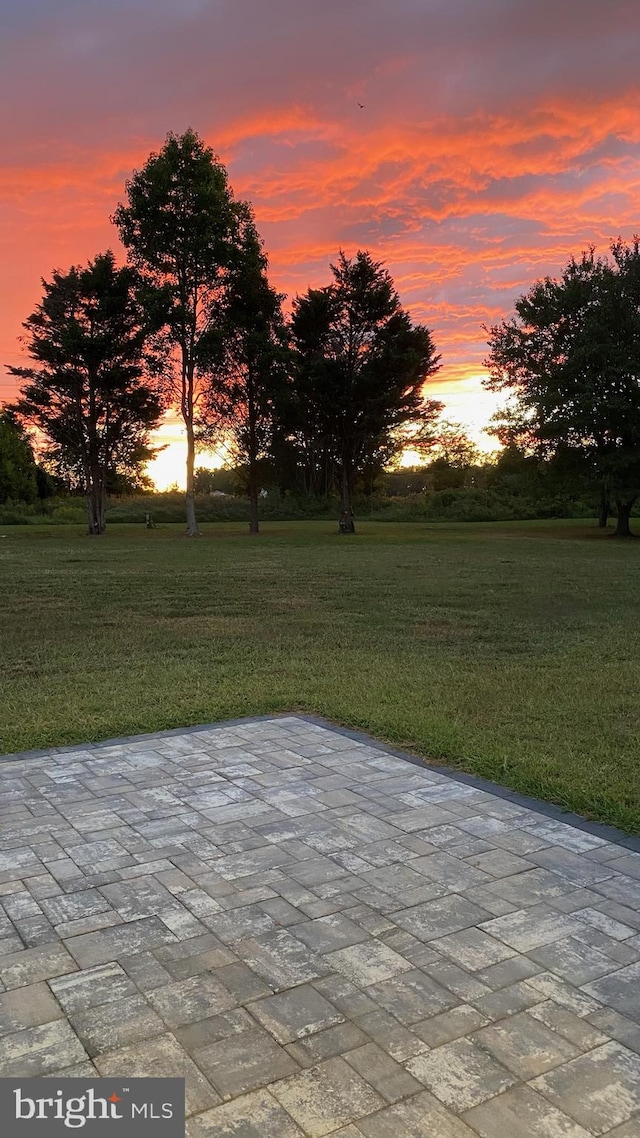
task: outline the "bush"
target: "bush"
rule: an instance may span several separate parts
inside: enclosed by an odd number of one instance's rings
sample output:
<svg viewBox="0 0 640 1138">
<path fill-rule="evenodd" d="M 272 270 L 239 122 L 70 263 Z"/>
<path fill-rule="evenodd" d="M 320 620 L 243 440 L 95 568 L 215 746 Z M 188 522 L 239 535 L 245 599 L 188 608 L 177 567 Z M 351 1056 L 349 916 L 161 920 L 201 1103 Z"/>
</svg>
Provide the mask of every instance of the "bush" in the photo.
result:
<svg viewBox="0 0 640 1138">
<path fill-rule="evenodd" d="M 500 495 L 494 491 L 475 488 L 461 488 L 436 491 L 428 494 L 417 494 L 381 499 L 367 505 L 366 513 L 377 520 L 400 521 L 422 521 L 481 522 L 537 519 L 546 518 L 594 517 L 592 505 L 574 499 L 558 497 L 544 501 L 518 496 Z M 365 514 L 364 503 L 360 511 Z"/>
<path fill-rule="evenodd" d="M 107 524 L 144 523 L 146 512 L 151 514 L 154 524 L 181 523 L 185 521 L 184 493 L 176 491 L 161 494 L 110 500 L 107 506 Z M 262 519 L 287 520 L 333 516 L 337 507 L 324 499 L 283 497 L 271 490 L 259 503 L 259 514 Z M 198 522 L 249 521 L 249 503 L 247 498 L 228 496 L 213 496 L 207 494 L 196 496 L 195 503 Z"/>
<path fill-rule="evenodd" d="M 83 499 L 64 497 L 66 498 L 51 498 L 31 504 L 20 502 L 6 502 L 0 506 L 0 525 L 83 524 L 86 520 L 86 507 Z"/>
<path fill-rule="evenodd" d="M 562 518 L 595 517 L 593 502 L 558 494 L 545 499 L 490 489 L 471 487 L 397 496 L 357 496 L 354 500 L 355 521 L 367 519 L 382 521 L 481 522 Z M 146 513 L 150 513 L 155 525 L 185 523 L 184 494 L 178 490 L 160 494 L 143 494 L 109 499 L 107 506 L 107 524 L 145 524 Z M 0 506 L 0 525 L 83 524 L 87 521 L 84 499 L 80 497 L 54 498 L 31 504 L 7 502 Z M 277 521 L 314 519 L 337 520 L 340 507 L 337 499 L 297 497 L 270 491 L 259 503 L 260 519 Z M 196 495 L 196 512 L 199 522 L 249 522 L 249 503 L 245 497 Z M 640 500 L 633 511 L 636 517 L 640 511 Z"/>
</svg>

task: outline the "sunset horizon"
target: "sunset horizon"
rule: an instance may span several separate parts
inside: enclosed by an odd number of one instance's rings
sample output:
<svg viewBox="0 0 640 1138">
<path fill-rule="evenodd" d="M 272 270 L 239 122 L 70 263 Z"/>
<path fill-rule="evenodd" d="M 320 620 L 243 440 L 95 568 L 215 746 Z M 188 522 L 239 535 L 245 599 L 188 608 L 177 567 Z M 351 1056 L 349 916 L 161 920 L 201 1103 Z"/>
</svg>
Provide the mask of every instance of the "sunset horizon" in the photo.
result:
<svg viewBox="0 0 640 1138">
<path fill-rule="evenodd" d="M 167 0 L 116 0 L 109 12 L 74 1 L 64 7 L 31 0 L 8 16 L 3 48 L 4 124 L 1 243 L 5 270 L 0 287 L 0 364 L 23 366 L 22 325 L 42 297 L 42 281 L 111 247 L 122 264 L 126 256 L 109 218 L 125 196 L 125 182 L 167 138 L 193 127 L 226 166 L 235 197 L 250 201 L 269 260 L 271 282 L 289 298 L 328 283 L 339 249 L 349 256 L 363 248 L 385 264 L 412 319 L 429 327 L 443 364 L 426 389 L 484 450 L 492 444 L 483 432 L 499 400 L 482 386 L 488 326 L 509 316 L 516 298 L 538 278 L 559 275 L 568 259 L 592 245 L 603 255 L 617 236 L 629 241 L 637 230 L 640 144 L 633 28 L 640 20 L 627 0 L 554 4 L 544 0 L 533 10 L 519 0 L 490 0 L 480 13 L 470 0 L 330 3 L 324 7 L 274 0 L 268 11 L 256 0 L 190 0 L 177 11 Z M 175 479 L 181 481 L 178 427 L 168 420 L 156 440 L 171 444 L 151 470 L 159 484 L 167 484 L 169 456 L 175 456 Z M 0 402 L 16 396 L 17 382 L 1 369 Z"/>
</svg>

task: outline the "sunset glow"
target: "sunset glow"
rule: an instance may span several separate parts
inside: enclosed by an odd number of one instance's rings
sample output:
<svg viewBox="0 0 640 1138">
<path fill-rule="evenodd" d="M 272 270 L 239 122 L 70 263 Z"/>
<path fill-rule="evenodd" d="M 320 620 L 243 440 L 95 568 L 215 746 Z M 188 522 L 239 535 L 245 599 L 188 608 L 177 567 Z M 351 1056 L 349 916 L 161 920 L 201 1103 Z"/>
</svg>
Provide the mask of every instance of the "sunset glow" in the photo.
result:
<svg viewBox="0 0 640 1138">
<path fill-rule="evenodd" d="M 19 364 L 21 325 L 41 296 L 41 279 L 110 247 L 124 257 L 109 217 L 123 196 L 125 179 L 162 145 L 167 131 L 197 130 L 226 163 L 235 194 L 252 202 L 276 286 L 290 296 L 329 281 L 329 264 L 341 247 L 349 255 L 363 247 L 388 264 L 405 307 L 431 328 L 443 365 L 426 392 L 446 403 L 446 417 L 466 424 L 475 441 L 492 446 L 482 432 L 497 403 L 481 386 L 487 337 L 482 327 L 509 314 L 516 296 L 539 276 L 558 274 L 568 257 L 593 243 L 601 253 L 618 234 L 628 241 L 640 227 L 640 130 L 637 58 L 640 9 L 633 0 L 484 0 L 260 0 L 91 0 L 23 0 L 3 16 L 0 81 L 5 109 L 0 184 L 0 362 Z M 151 470 L 159 486 L 182 480 L 182 451 L 177 424 L 167 423 L 158 441 L 171 443 Z M 0 399 L 12 397 L 16 385 L 0 373 Z"/>
<path fill-rule="evenodd" d="M 168 413 L 154 438 L 154 445 L 159 448 L 159 452 L 151 463 L 147 464 L 147 473 L 152 479 L 157 489 L 161 491 L 168 490 L 176 486 L 180 489 L 185 488 L 185 468 L 187 448 L 185 430 L 179 418 L 173 413 Z M 224 465 L 225 455 L 223 450 L 200 450 L 195 466 L 213 469 Z"/>
</svg>

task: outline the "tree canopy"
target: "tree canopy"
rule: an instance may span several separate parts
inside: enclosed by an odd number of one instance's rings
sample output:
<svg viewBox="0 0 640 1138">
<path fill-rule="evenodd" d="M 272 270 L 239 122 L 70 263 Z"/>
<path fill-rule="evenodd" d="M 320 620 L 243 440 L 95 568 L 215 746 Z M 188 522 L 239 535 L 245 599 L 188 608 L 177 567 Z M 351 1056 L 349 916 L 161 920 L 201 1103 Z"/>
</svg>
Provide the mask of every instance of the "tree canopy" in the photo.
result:
<svg viewBox="0 0 640 1138">
<path fill-rule="evenodd" d="M 562 446 L 580 455 L 608 486 L 617 506 L 619 535 L 628 536 L 630 511 L 640 492 L 640 249 L 637 239 L 629 246 L 619 240 L 611 245 L 612 258 L 596 257 L 593 248 L 583 253 L 580 259 L 571 258 L 559 279 L 545 278 L 516 300 L 514 317 L 490 328 L 489 388 L 510 391 L 515 399 L 497 427 L 501 442 L 523 444 L 549 458 Z"/>
<path fill-rule="evenodd" d="M 389 272 L 367 252 L 360 251 L 350 260 L 342 252 L 332 267 L 333 282 L 322 289 L 311 289 L 293 303 L 292 331 L 296 357 L 295 375 L 290 403 L 291 433 L 303 460 L 334 468 L 341 492 L 341 532 L 354 532 L 352 498 L 356 476 L 373 458 L 382 467 L 407 443 L 406 428 L 413 428 L 412 442 L 418 446 L 420 435 L 430 430 L 442 404 L 424 398 L 424 382 L 439 369 L 439 360 L 428 328 L 414 324 L 402 307 Z"/>
<path fill-rule="evenodd" d="M 137 473 L 153 452 L 149 447 L 149 433 L 158 425 L 163 408 L 156 392 L 143 380 L 143 356 L 146 331 L 144 314 L 137 299 L 138 281 L 131 268 L 117 268 L 112 251 L 96 256 L 86 267 L 74 266 L 66 274 L 56 270 L 50 282 L 43 280 L 44 298 L 25 323 L 26 345 L 34 366 L 9 368 L 11 373 L 23 381 L 21 396 L 12 409 L 21 421 L 31 424 L 45 439 L 45 455 L 54 472 L 77 484 L 87 496 L 89 532 L 97 535 L 104 531 L 107 482 L 110 475 Z"/>
</svg>

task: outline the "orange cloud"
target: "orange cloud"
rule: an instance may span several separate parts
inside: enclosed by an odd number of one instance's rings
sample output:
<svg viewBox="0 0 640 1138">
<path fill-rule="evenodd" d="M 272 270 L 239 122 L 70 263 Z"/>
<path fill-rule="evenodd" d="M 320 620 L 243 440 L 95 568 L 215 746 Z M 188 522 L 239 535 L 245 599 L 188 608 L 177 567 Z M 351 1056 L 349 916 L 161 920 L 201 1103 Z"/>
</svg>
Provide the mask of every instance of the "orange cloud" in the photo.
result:
<svg viewBox="0 0 640 1138">
<path fill-rule="evenodd" d="M 518 0 L 442 0 L 351 1 L 302 6 L 298 0 L 201 0 L 113 0 L 107 9 L 73 0 L 61 9 L 42 0 L 27 0 L 8 20 L 0 92 L 11 109 L 0 148 L 0 261 L 0 360 L 15 363 L 20 359 L 19 327 L 40 297 L 40 278 L 119 243 L 108 218 L 123 195 L 125 178 L 162 144 L 166 131 L 197 128 L 228 166 L 235 193 L 252 200 L 277 287 L 291 295 L 329 280 L 329 263 L 340 249 L 367 248 L 388 264 L 404 302 L 416 318 L 428 324 L 443 356 L 442 391 L 464 392 L 475 415 L 486 344 L 482 325 L 509 313 L 515 297 L 540 275 L 558 272 L 567 258 L 593 242 L 603 251 L 612 236 L 631 237 L 638 226 L 640 128 L 634 35 L 639 20 L 628 0 L 538 0 L 534 6 Z M 14 389 L 0 374 L 0 398 Z"/>
</svg>

